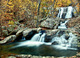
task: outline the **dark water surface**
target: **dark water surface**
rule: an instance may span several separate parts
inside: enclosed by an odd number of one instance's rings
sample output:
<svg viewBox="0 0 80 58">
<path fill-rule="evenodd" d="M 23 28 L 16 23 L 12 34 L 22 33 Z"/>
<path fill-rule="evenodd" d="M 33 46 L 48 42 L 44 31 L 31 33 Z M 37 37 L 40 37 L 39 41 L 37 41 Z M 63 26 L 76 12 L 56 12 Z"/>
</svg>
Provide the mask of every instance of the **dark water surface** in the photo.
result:
<svg viewBox="0 0 80 58">
<path fill-rule="evenodd" d="M 4 45 L 0 45 L 0 54 L 12 53 L 17 54 L 28 54 L 40 56 L 68 56 L 66 57 L 71 56 L 72 56 L 76 55 L 77 51 L 78 50 L 62 50 L 54 48 L 53 45 L 45 45 L 43 44 L 39 46 L 33 46 L 29 47 L 27 46 L 23 46 L 15 48 L 10 48 L 16 45 L 18 44 L 16 43 L 12 43 L 10 44 Z"/>
</svg>

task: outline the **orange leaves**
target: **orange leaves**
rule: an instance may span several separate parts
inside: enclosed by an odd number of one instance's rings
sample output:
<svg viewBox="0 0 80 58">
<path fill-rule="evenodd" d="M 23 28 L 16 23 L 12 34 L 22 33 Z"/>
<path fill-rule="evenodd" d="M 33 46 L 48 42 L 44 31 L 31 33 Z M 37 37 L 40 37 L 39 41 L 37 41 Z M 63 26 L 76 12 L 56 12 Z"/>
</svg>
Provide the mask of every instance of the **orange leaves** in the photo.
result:
<svg viewBox="0 0 80 58">
<path fill-rule="evenodd" d="M 4 7 L 3 6 L 4 13 L 3 11 L 4 15 L 2 16 L 5 16 L 5 19 L 13 19 L 17 18 L 15 19 L 19 18 L 17 17 L 24 18 L 21 16 L 25 15 L 26 17 L 31 16 L 31 17 L 36 16 L 37 16 L 38 4 L 38 0 L 2 0 L 2 2 L 1 2 Z M 50 12 L 53 12 L 53 8 L 53 6 L 52 6 L 54 2 L 54 0 L 42 0 L 41 3 L 40 14 L 41 16 L 43 12 L 44 13 L 47 15 L 45 16 L 50 15 L 51 15 Z M 55 0 L 54 9 L 56 9 L 58 7 L 64 7 L 68 6 L 71 2 L 70 0 Z M 76 3 L 77 0 L 72 0 L 74 4 L 75 3 Z M 79 5 L 77 5 L 77 9 L 79 10 Z M 26 15 L 24 14 L 26 10 L 26 13 L 27 11 Z M 48 9 L 50 7 L 52 7 L 52 8 Z M 1 12 L 0 14 L 1 16 Z M 6 13 L 8 14 L 5 14 Z M 14 17 L 15 18 L 13 18 L 13 17 Z"/>
</svg>

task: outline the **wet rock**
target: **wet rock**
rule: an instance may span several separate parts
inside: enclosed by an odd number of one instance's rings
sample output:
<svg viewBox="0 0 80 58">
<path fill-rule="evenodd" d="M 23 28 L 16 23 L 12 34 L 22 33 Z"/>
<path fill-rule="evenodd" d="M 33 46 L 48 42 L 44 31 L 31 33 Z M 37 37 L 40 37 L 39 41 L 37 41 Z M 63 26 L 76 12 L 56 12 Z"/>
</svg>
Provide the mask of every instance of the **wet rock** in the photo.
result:
<svg viewBox="0 0 80 58">
<path fill-rule="evenodd" d="M 33 31 L 37 31 L 37 28 L 33 28 L 31 29 L 27 29 L 23 31 L 23 36 L 26 37 L 29 33 Z"/>
<path fill-rule="evenodd" d="M 61 36 L 64 34 L 65 34 L 65 33 L 64 29 L 63 31 L 61 30 L 57 30 L 59 31 L 55 34 L 60 37 Z"/>
<path fill-rule="evenodd" d="M 22 35 L 22 34 L 24 30 L 25 29 L 23 29 L 19 30 L 16 34 L 16 36 L 18 36 Z"/>
<path fill-rule="evenodd" d="M 27 55 L 21 54 L 23 55 L 16 55 L 15 54 L 16 58 L 27 58 Z"/>
<path fill-rule="evenodd" d="M 19 30 L 16 34 L 16 40 L 14 41 L 18 41 L 22 39 L 24 29 Z"/>
<path fill-rule="evenodd" d="M 48 18 L 42 22 L 41 21 L 41 25 L 39 26 L 47 28 L 54 29 L 55 25 L 57 27 L 59 26 L 57 25 L 59 22 L 59 20 L 58 19 Z"/>
<path fill-rule="evenodd" d="M 29 55 L 26 57 L 30 58 L 33 56 L 31 55 Z"/>
<path fill-rule="evenodd" d="M 69 20 L 68 24 L 67 22 L 67 27 L 72 29 L 73 27 L 75 31 L 79 36 L 80 34 L 80 16 L 78 16 L 78 17 L 70 19 Z"/>
<path fill-rule="evenodd" d="M 67 40 L 68 40 L 70 36 L 67 34 L 65 36 L 66 41 Z"/>
<path fill-rule="evenodd" d="M 55 41 L 55 42 L 52 43 L 52 45 L 58 45 L 59 43 Z"/>
<path fill-rule="evenodd" d="M 9 25 L 9 27 L 7 27 L 8 32 L 12 32 L 13 31 L 15 26 Z"/>
<path fill-rule="evenodd" d="M 54 35 L 58 32 L 58 29 L 53 29 L 55 30 L 46 30 L 46 34 L 49 36 Z"/>
<path fill-rule="evenodd" d="M 35 29 L 28 29 L 23 31 L 23 37 L 24 37 L 28 40 L 30 40 L 33 36 L 34 35 L 37 33 L 37 29 L 33 28 Z"/>
<path fill-rule="evenodd" d="M 5 30 L 6 30 L 6 26 L 2 26 L 2 29 Z"/>
<path fill-rule="evenodd" d="M 75 56 L 80 57 L 80 53 L 79 53 Z"/>
<path fill-rule="evenodd" d="M 8 36 L 8 31 L 6 30 L 2 30 L 3 36 Z"/>
<path fill-rule="evenodd" d="M 0 44 L 3 44 L 14 41 L 16 39 L 16 35 L 12 35 L 7 37 L 3 40 L 1 42 L 0 40 Z"/>
<path fill-rule="evenodd" d="M 6 57 L 9 58 L 17 58 L 14 56 L 8 56 L 10 57 Z"/>
</svg>

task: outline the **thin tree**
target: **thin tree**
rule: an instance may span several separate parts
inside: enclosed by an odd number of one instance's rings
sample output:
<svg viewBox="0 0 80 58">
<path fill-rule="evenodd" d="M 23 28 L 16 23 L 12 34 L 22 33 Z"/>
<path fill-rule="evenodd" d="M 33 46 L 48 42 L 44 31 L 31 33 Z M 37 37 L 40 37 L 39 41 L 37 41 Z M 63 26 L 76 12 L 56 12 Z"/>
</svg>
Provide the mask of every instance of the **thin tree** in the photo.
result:
<svg viewBox="0 0 80 58">
<path fill-rule="evenodd" d="M 39 14 L 40 10 L 41 0 L 38 0 L 39 5 L 38 6 L 37 17 L 37 22 L 36 27 L 38 27 L 39 23 Z"/>
<path fill-rule="evenodd" d="M 55 2 L 56 0 L 54 0 L 53 5 L 53 16 L 54 18 L 54 14 L 55 10 L 54 8 Z"/>
<path fill-rule="evenodd" d="M 2 36 L 2 20 L 0 16 L 0 36 Z M 1 0 L 0 1 L 0 11 L 1 9 Z M 2 13 L 1 12 L 1 14 L 2 14 Z"/>
<path fill-rule="evenodd" d="M 79 16 L 80 14 L 80 0 L 78 0 L 79 6 Z"/>
</svg>

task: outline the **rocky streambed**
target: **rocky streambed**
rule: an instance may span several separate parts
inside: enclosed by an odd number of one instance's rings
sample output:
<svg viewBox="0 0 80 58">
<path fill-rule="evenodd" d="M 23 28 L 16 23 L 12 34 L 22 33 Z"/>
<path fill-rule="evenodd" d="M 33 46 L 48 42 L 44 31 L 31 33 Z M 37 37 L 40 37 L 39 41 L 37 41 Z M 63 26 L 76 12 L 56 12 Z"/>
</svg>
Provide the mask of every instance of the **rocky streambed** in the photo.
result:
<svg viewBox="0 0 80 58">
<path fill-rule="evenodd" d="M 1 39 L 0 44 L 1 47 L 0 48 L 1 53 L 0 51 L 0 57 L 3 58 L 55 58 L 55 57 L 51 55 L 52 56 L 38 56 L 40 55 L 36 56 L 32 55 L 19 54 L 15 54 L 7 51 L 6 49 L 15 45 L 15 44 L 12 43 L 14 43 L 21 40 L 24 41 L 26 41 L 21 39 L 24 38 L 27 40 L 30 40 L 34 34 L 38 33 L 40 30 L 45 30 L 47 35 L 46 38 L 45 42 L 47 42 L 51 41 L 51 39 L 57 35 L 54 34 L 59 33 L 58 35 L 59 37 L 63 34 L 65 33 L 66 35 L 66 39 L 69 35 L 68 36 L 69 32 L 73 33 L 77 38 L 73 40 L 75 41 L 75 40 L 80 38 L 80 34 L 79 27 L 80 24 L 79 23 L 80 19 L 79 21 L 80 17 L 76 17 L 78 18 L 66 19 L 70 21 L 66 24 L 68 28 L 68 29 L 63 31 L 63 30 L 58 29 L 58 27 L 60 24 L 60 22 L 64 22 L 66 20 L 62 19 L 60 19 L 56 18 L 58 19 L 47 18 L 46 20 L 42 20 L 40 26 L 40 28 L 26 28 L 28 27 L 25 28 L 23 23 L 20 27 L 18 26 L 17 25 L 15 26 L 19 28 L 16 29 L 14 26 L 10 25 L 8 28 L 4 26 L 2 26 L 3 32 L 2 30 L 3 34 L 3 37 L 4 35 L 5 39 Z M 80 57 L 80 53 L 78 52 L 76 52 L 78 53 L 73 56 L 68 56 L 70 57 L 73 58 L 71 57 L 75 58 L 79 58 Z M 8 45 L 9 43 L 12 44 L 14 44 L 12 45 Z M 6 43 L 8 46 L 5 46 Z M 71 43 L 74 44 L 74 43 L 75 42 Z M 63 58 L 64 58 L 66 57 L 61 57 Z M 52 43 L 55 44 L 57 43 Z M 14 48 L 13 51 L 15 50 Z M 59 58 L 60 58 L 60 57 L 56 57 Z M 46 50 L 48 50 L 47 48 Z"/>
</svg>

